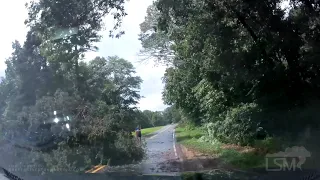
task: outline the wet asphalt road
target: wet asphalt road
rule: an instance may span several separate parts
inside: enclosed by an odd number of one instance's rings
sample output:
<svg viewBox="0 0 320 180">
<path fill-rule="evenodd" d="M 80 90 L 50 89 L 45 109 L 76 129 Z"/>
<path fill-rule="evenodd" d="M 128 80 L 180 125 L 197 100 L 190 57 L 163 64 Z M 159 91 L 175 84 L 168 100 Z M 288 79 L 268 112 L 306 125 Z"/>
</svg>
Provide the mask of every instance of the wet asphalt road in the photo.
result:
<svg viewBox="0 0 320 180">
<path fill-rule="evenodd" d="M 142 163 L 123 166 L 113 167 L 107 167 L 98 173 L 116 172 L 120 173 L 121 172 L 127 172 L 125 173 L 131 172 L 135 174 L 149 174 L 178 175 L 180 168 L 179 158 L 176 150 L 175 137 L 174 130 L 176 125 L 167 125 L 150 136 L 146 138 L 143 138 L 144 143 L 146 143 L 146 156 Z"/>
<path fill-rule="evenodd" d="M 175 125 L 168 125 L 163 128 L 156 134 L 146 139 L 147 147 L 147 153 L 146 160 L 143 161 L 142 166 L 142 172 L 143 174 L 166 173 L 170 173 L 179 172 L 179 167 L 174 166 L 173 162 L 178 160 L 178 157 L 175 145 L 175 141 L 174 132 Z"/>
</svg>

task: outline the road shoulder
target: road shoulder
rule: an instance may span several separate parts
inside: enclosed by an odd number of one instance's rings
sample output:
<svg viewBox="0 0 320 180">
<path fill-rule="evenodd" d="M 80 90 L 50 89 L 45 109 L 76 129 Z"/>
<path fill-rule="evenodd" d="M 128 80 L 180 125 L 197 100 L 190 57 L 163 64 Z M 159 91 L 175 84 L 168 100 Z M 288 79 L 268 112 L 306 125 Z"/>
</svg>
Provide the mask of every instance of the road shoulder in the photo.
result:
<svg viewBox="0 0 320 180">
<path fill-rule="evenodd" d="M 183 163 L 183 171 L 195 170 L 216 169 L 234 169 L 236 170 L 252 168 L 261 164 L 261 160 L 264 160 L 262 156 L 256 155 L 254 153 L 250 147 L 243 147 L 235 145 L 228 145 L 220 143 L 213 143 L 202 140 L 205 134 L 203 130 L 198 128 L 191 129 L 187 129 L 183 127 L 179 126 L 176 129 L 177 151 L 179 151 L 179 155 L 182 159 Z"/>
</svg>

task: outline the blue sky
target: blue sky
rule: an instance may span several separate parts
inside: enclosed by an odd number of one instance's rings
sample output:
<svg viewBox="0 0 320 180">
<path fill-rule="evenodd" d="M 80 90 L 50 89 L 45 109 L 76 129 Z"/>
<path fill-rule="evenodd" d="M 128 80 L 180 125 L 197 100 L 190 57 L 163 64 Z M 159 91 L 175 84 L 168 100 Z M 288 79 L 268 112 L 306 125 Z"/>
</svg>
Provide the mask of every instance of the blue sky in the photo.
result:
<svg viewBox="0 0 320 180">
<path fill-rule="evenodd" d="M 147 7 L 152 3 L 152 0 L 131 0 L 126 2 L 126 10 L 128 14 L 124 19 L 121 29 L 125 31 L 125 34 L 119 39 L 112 39 L 108 37 L 108 30 L 112 27 L 113 23 L 112 18 L 105 18 L 106 30 L 100 33 L 105 37 L 96 45 L 100 48 L 98 52 L 90 52 L 86 54 L 86 61 L 92 59 L 96 56 L 103 56 L 103 57 L 116 55 L 125 59 L 133 63 L 136 68 L 137 73 L 144 81 L 141 86 L 141 95 L 145 97 L 139 101 L 139 106 L 141 110 L 149 109 L 150 110 L 162 110 L 166 107 L 163 103 L 161 97 L 163 86 L 161 79 L 165 70 L 165 66 L 155 66 L 151 59 L 148 63 L 139 63 L 139 58 L 138 53 L 141 48 L 140 42 L 138 39 L 138 35 L 140 31 L 139 25 L 144 19 Z M 10 1 L 5 1 L 0 8 L 0 15 L 2 24 L 4 24 L 0 31 L 0 37 L 1 41 L 0 46 L 0 76 L 4 76 L 4 72 L 6 67 L 4 63 L 5 59 L 12 53 L 11 44 L 15 39 L 22 43 L 24 41 L 27 30 L 23 23 L 27 15 L 27 11 L 24 6 L 24 5 L 27 0 L 12 0 Z"/>
</svg>

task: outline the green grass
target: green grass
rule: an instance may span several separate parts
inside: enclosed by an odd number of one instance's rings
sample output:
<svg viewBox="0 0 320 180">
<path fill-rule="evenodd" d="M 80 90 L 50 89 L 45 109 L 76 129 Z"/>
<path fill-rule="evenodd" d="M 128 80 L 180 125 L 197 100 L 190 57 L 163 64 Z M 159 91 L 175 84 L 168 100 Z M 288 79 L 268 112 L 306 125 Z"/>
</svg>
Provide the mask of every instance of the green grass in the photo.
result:
<svg viewBox="0 0 320 180">
<path fill-rule="evenodd" d="M 156 127 L 149 128 L 143 129 L 141 131 L 142 135 L 145 135 L 143 136 L 148 135 L 155 132 L 156 131 L 160 130 L 160 129 L 164 127 L 162 126 L 158 126 Z"/>
<path fill-rule="evenodd" d="M 230 164 L 238 168 L 245 169 L 249 168 L 262 167 L 264 162 L 264 156 L 260 155 L 256 155 L 255 153 L 251 152 L 246 153 L 242 153 L 232 149 L 224 149 L 220 147 L 224 144 L 217 142 L 208 142 L 204 141 L 201 137 L 205 135 L 205 131 L 201 128 L 197 128 L 187 129 L 183 127 L 176 127 L 176 134 L 177 142 L 180 143 L 186 147 L 205 154 L 210 155 L 217 155 L 225 163 Z"/>
<path fill-rule="evenodd" d="M 141 129 L 141 135 L 143 136 L 147 136 L 159 130 L 165 126 L 159 126 L 150 128 Z M 135 132 L 132 132 L 132 135 L 135 135 Z"/>
<path fill-rule="evenodd" d="M 319 133 L 313 136 L 310 136 L 311 138 L 301 142 L 294 141 L 290 141 L 289 137 L 269 137 L 263 140 L 256 140 L 252 146 L 258 151 L 254 152 L 241 152 L 237 150 L 233 149 L 229 149 L 223 148 L 225 144 L 217 141 L 213 141 L 209 142 L 201 136 L 205 136 L 205 131 L 200 128 L 187 126 L 183 126 L 179 125 L 176 129 L 176 134 L 177 142 L 181 144 L 190 149 L 209 155 L 215 155 L 219 157 L 224 163 L 232 165 L 234 167 L 242 169 L 247 170 L 251 168 L 266 168 L 266 160 L 268 163 L 268 168 L 279 168 L 279 165 L 274 163 L 274 158 L 265 159 L 266 152 L 270 154 L 285 150 L 285 148 L 290 147 L 297 146 L 301 146 L 305 147 L 308 151 L 312 153 L 311 156 L 313 158 L 307 158 L 306 164 L 303 164 L 303 168 L 309 168 L 318 167 L 320 163 L 318 162 L 316 157 L 320 157 L 320 151 L 317 145 L 316 146 L 317 139 Z M 288 164 L 292 163 L 292 158 L 286 158 Z"/>
</svg>

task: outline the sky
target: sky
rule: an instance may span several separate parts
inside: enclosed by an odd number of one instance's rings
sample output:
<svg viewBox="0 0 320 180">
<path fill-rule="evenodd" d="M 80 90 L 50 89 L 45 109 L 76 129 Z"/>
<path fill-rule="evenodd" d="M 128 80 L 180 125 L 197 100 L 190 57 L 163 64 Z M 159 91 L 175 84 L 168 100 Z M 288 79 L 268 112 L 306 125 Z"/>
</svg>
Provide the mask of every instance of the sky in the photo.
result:
<svg viewBox="0 0 320 180">
<path fill-rule="evenodd" d="M 139 24 L 143 22 L 146 14 L 146 9 L 152 2 L 152 0 L 131 0 L 126 2 L 126 11 L 128 15 L 124 18 L 121 30 L 125 30 L 125 34 L 118 39 L 113 39 L 108 37 L 108 30 L 112 28 L 113 23 L 112 18 L 105 18 L 106 30 L 101 32 L 103 36 L 101 42 L 97 43 L 99 50 L 96 52 L 90 52 L 86 54 L 86 61 L 90 60 L 97 56 L 102 56 L 104 57 L 116 55 L 133 63 L 136 68 L 136 75 L 140 76 L 143 80 L 141 87 L 141 94 L 144 98 L 141 99 L 138 106 L 142 110 L 160 111 L 168 107 L 163 104 L 161 91 L 162 93 L 163 85 L 161 80 L 166 68 L 160 65 L 156 66 L 151 59 L 146 63 L 139 63 L 139 58 L 138 53 L 141 48 L 140 42 L 138 39 L 138 35 L 140 31 Z M 24 40 L 28 29 L 25 27 L 24 22 L 27 16 L 27 11 L 24 5 L 27 0 L 12 0 L 10 1 L 5 1 L 0 8 L 0 15 L 1 23 L 5 25 L 0 30 L 0 37 L 1 41 L 0 46 L 0 76 L 4 76 L 4 73 L 6 66 L 4 62 L 10 55 L 12 51 L 11 45 L 14 40 L 18 40 L 21 44 Z"/>
</svg>

